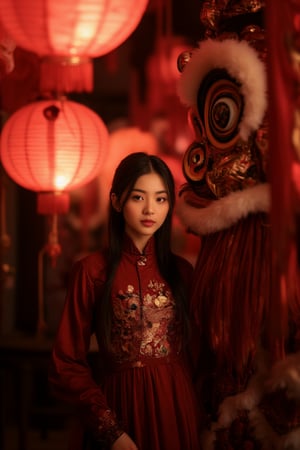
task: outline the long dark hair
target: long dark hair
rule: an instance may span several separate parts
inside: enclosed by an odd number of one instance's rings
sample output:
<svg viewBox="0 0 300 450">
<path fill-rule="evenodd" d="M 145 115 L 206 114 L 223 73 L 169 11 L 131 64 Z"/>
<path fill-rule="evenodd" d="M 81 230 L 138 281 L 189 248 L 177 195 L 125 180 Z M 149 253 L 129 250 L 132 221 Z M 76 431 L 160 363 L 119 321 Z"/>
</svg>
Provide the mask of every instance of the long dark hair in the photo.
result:
<svg viewBox="0 0 300 450">
<path fill-rule="evenodd" d="M 116 169 L 112 183 L 110 194 L 114 194 L 121 204 L 121 207 L 125 204 L 138 178 L 145 174 L 154 173 L 158 174 L 162 179 L 165 185 L 167 191 L 169 203 L 169 210 L 166 218 L 163 224 L 155 233 L 155 239 L 156 255 L 159 269 L 161 274 L 170 286 L 176 303 L 177 312 L 183 321 L 184 325 L 184 330 L 187 330 L 187 320 L 185 290 L 182 283 L 176 262 L 176 258 L 171 250 L 171 236 L 172 218 L 175 202 L 175 188 L 173 175 L 168 167 L 163 160 L 156 156 L 147 154 L 143 152 L 136 152 L 125 157 Z M 111 289 L 115 274 L 121 258 L 122 252 L 122 246 L 125 229 L 124 215 L 115 209 L 110 201 L 108 227 L 107 271 L 106 282 L 101 297 L 97 303 L 96 316 L 96 331 L 102 345 L 108 350 L 110 346 L 110 341 L 112 314 L 112 307 L 110 299 Z"/>
</svg>

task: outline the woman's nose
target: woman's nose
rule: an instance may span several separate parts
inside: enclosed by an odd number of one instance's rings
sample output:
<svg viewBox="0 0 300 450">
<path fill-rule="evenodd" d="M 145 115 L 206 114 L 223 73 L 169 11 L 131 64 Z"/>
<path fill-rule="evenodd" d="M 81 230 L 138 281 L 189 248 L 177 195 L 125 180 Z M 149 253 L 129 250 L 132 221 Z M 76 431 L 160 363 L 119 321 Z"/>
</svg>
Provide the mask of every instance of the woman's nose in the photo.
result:
<svg viewBox="0 0 300 450">
<path fill-rule="evenodd" d="M 152 201 L 150 200 L 148 200 L 145 205 L 144 210 L 144 214 L 146 214 L 150 215 L 154 214 L 154 206 Z"/>
</svg>

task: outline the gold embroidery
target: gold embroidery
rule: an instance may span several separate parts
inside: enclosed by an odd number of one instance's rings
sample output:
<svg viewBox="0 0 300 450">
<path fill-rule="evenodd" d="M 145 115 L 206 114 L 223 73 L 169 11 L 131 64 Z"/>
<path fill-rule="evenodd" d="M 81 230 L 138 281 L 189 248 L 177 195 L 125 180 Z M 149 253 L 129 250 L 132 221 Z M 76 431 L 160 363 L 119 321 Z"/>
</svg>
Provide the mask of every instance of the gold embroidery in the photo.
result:
<svg viewBox="0 0 300 450">
<path fill-rule="evenodd" d="M 132 285 L 128 285 L 125 291 L 120 290 L 113 301 L 114 319 L 112 331 L 112 344 L 114 355 L 119 362 L 131 361 L 136 360 L 136 364 L 139 360 L 139 355 L 157 358 L 167 356 L 173 350 L 170 342 L 174 341 L 177 346 L 179 346 L 180 334 L 175 316 L 175 302 L 169 290 L 167 290 L 164 283 L 152 279 L 148 284 L 148 291 L 144 294 L 141 300 L 137 291 Z"/>
</svg>

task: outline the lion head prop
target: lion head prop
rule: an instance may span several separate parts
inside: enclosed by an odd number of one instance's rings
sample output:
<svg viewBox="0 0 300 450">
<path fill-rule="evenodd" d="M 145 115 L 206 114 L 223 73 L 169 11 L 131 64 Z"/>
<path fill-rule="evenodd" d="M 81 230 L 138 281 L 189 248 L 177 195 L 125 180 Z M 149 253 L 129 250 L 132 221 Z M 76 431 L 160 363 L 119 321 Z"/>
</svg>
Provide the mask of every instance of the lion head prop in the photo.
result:
<svg viewBox="0 0 300 450">
<path fill-rule="evenodd" d="M 192 52 L 183 52 L 178 59 L 178 67 L 181 73 L 178 83 L 178 95 L 188 111 L 188 120 L 194 134 L 194 140 L 183 155 L 183 172 L 187 182 L 182 189 L 177 212 L 187 229 L 200 237 L 201 245 L 196 265 L 191 298 L 192 316 L 195 320 L 194 350 L 196 376 L 199 386 L 199 400 L 204 406 L 208 428 L 203 430 L 203 449 L 284 449 L 288 444 L 295 450 L 300 441 L 300 408 L 280 390 L 269 391 L 266 387 L 279 346 L 283 346 L 285 355 L 300 350 L 296 331 L 299 327 L 299 307 L 290 312 L 292 318 L 288 336 L 273 339 L 268 317 L 272 307 L 272 247 L 270 213 L 271 206 L 269 162 L 271 150 L 268 144 L 269 123 L 268 117 L 267 54 L 264 24 L 265 1 L 245 0 L 203 1 L 200 19 L 205 30 L 204 38 Z M 281 372 L 277 381 L 280 386 Z"/>
</svg>

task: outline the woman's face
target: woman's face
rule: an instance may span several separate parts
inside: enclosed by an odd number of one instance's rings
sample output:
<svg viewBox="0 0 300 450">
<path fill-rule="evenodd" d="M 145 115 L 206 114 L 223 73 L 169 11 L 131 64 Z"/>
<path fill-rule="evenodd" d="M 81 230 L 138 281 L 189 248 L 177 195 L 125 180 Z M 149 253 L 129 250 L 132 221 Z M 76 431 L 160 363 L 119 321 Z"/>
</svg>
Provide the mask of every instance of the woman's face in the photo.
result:
<svg viewBox="0 0 300 450">
<path fill-rule="evenodd" d="M 125 222 L 125 230 L 140 251 L 142 251 L 150 237 L 159 229 L 166 219 L 169 209 L 169 199 L 165 183 L 161 177 L 156 173 L 149 173 L 138 178 L 127 200 L 123 206 L 123 214 Z"/>
</svg>

